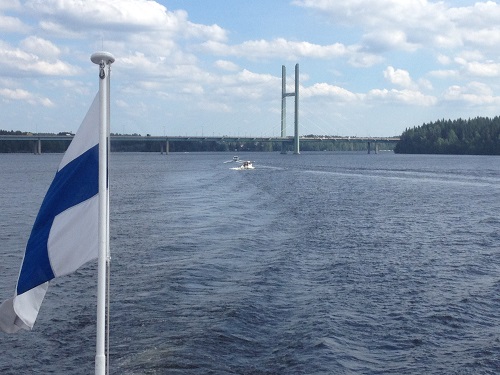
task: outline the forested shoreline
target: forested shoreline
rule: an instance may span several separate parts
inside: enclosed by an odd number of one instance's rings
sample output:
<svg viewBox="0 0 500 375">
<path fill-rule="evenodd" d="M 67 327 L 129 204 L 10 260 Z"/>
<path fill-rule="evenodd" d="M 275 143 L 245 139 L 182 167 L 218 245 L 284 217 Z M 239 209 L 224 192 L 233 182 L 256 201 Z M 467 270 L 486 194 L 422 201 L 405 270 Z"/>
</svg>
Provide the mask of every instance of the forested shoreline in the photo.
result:
<svg viewBox="0 0 500 375">
<path fill-rule="evenodd" d="M 500 155 L 500 117 L 493 118 L 479 117 L 466 120 L 462 119 L 452 120 L 440 120 L 406 130 L 401 136 L 399 141 L 394 149 L 394 153 L 421 154 L 459 154 L 482 155 Z"/>
</svg>

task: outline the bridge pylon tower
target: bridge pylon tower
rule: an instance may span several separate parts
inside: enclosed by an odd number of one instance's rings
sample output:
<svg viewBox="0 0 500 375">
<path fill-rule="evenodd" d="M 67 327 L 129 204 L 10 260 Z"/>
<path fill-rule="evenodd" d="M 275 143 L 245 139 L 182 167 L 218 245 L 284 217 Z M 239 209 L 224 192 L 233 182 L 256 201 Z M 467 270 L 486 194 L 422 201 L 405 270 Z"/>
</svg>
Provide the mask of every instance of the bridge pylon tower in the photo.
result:
<svg viewBox="0 0 500 375">
<path fill-rule="evenodd" d="M 286 91 L 286 67 L 282 64 L 282 91 L 281 114 L 281 137 L 286 137 L 286 97 L 295 96 L 294 126 L 294 154 L 300 154 L 299 139 L 299 66 L 298 62 L 295 66 L 295 88 L 294 92 L 288 93 Z M 285 149 L 285 144 L 283 141 L 282 148 L 282 153 L 286 152 Z"/>
</svg>

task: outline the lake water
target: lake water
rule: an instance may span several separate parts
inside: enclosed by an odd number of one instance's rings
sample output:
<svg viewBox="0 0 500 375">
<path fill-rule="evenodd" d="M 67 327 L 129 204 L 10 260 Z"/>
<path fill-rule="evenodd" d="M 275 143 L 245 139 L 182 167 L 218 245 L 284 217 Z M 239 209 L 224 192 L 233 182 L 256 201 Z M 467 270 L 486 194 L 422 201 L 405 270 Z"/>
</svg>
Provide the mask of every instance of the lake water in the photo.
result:
<svg viewBox="0 0 500 375">
<path fill-rule="evenodd" d="M 348 153 L 303 153 L 299 155 L 268 153 L 239 154 L 240 158 L 254 161 L 255 170 L 231 171 L 232 153 L 153 154 L 111 154 L 111 249 L 112 253 L 111 340 L 110 374 L 500 374 L 500 157 L 483 156 L 445 156 Z M 71 275 L 52 281 L 33 331 L 10 335 L 0 334 L 0 374 L 90 374 L 94 372 L 96 291 L 96 265 L 94 261 Z M 37 212 L 62 155 L 0 155 L 0 300 L 12 296 L 27 239 Z"/>
</svg>

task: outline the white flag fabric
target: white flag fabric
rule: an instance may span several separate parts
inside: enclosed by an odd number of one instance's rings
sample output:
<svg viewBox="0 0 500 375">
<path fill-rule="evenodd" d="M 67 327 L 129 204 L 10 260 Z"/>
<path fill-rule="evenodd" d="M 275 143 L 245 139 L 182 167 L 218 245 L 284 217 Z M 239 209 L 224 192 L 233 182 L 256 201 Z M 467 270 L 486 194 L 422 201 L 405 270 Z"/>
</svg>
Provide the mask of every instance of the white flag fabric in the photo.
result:
<svg viewBox="0 0 500 375">
<path fill-rule="evenodd" d="M 99 124 L 99 94 L 97 94 L 80 127 L 63 157 L 58 169 L 40 208 L 27 244 L 14 296 L 0 304 L 0 332 L 13 333 L 21 329 L 29 330 L 33 327 L 50 280 L 73 272 L 87 262 L 98 257 L 98 214 Z"/>
</svg>

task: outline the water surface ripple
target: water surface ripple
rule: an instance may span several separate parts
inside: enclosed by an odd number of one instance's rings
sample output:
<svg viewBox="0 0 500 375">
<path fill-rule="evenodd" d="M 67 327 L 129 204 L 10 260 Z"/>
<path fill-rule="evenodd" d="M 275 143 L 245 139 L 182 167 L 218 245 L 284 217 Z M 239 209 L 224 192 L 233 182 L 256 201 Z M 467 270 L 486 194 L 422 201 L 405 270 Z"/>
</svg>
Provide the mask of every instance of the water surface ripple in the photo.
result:
<svg viewBox="0 0 500 375">
<path fill-rule="evenodd" d="M 238 155 L 254 161 L 255 170 L 236 171 L 224 162 L 233 156 L 221 153 L 183 154 L 113 154 L 111 162 L 111 204 L 112 291 L 111 308 L 111 374 L 500 374 L 500 233 L 500 158 L 484 156 L 445 156 L 339 153 L 294 154 L 258 153 Z M 96 264 L 92 262 L 73 274 L 52 282 L 33 331 L 0 336 L 0 374 L 90 374 L 94 369 Z M 12 296 L 25 244 L 37 211 L 60 160 L 60 155 L 0 155 L 0 184 L 2 188 L 0 218 L 0 298 Z"/>
</svg>

